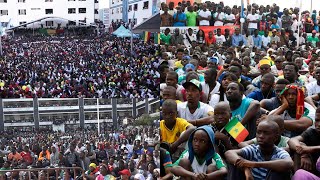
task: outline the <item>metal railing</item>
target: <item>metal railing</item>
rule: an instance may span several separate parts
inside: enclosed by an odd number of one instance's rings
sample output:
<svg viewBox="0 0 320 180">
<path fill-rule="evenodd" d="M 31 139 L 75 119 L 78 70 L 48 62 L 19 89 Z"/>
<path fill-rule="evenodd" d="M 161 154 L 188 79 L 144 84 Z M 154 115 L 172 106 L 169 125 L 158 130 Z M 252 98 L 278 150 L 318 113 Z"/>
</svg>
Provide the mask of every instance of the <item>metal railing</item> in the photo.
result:
<svg viewBox="0 0 320 180">
<path fill-rule="evenodd" d="M 35 171 L 39 172 L 42 171 L 46 171 L 46 179 L 49 180 L 49 176 L 50 177 L 48 172 L 54 170 L 55 172 L 55 174 L 56 180 L 59 180 L 59 174 L 61 170 L 73 170 L 73 179 L 76 179 L 79 174 L 77 173 L 80 171 L 83 178 L 85 174 L 85 171 L 80 167 L 56 167 L 54 168 L 40 168 L 26 169 L 22 169 L 4 170 L 0 170 L 0 178 L 1 180 L 4 179 L 2 173 L 11 172 L 18 172 L 22 171 L 28 173 L 28 178 L 29 180 L 34 179 L 32 174 L 31 173 Z M 8 179 L 12 180 L 13 178 L 12 174 Z M 19 179 L 21 179 L 20 176 Z M 77 171 L 78 169 L 78 172 Z M 38 180 L 38 177 L 37 178 Z"/>
</svg>

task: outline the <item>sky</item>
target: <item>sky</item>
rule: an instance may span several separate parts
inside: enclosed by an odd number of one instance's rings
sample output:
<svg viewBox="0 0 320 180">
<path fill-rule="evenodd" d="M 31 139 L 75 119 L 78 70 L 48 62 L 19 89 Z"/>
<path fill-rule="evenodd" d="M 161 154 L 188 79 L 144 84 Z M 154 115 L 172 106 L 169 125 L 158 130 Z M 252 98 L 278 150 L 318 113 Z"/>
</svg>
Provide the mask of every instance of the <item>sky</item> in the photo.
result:
<svg viewBox="0 0 320 180">
<path fill-rule="evenodd" d="M 109 6 L 109 1 L 112 1 L 110 0 L 100 0 L 99 3 L 99 9 L 108 8 Z"/>
</svg>

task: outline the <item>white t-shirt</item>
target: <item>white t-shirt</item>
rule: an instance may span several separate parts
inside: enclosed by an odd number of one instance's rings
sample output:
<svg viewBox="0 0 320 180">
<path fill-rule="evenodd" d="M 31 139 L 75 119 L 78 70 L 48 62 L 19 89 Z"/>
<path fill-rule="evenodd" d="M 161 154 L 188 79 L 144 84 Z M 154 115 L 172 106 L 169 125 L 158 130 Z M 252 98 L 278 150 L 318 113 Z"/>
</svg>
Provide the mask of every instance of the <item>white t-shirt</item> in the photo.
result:
<svg viewBox="0 0 320 180">
<path fill-rule="evenodd" d="M 209 105 L 214 108 L 216 104 L 220 102 L 220 94 L 212 94 L 209 102 Z M 225 102 L 229 104 L 229 102 L 226 97 L 226 94 L 224 94 L 224 101 L 222 102 Z"/>
<path fill-rule="evenodd" d="M 200 107 L 192 114 L 191 114 L 187 105 L 188 102 L 182 102 L 177 105 L 178 113 L 179 117 L 188 120 L 194 120 L 199 119 L 204 117 L 208 117 L 208 114 L 211 110 L 213 113 L 214 109 L 210 105 L 200 102 Z"/>
<path fill-rule="evenodd" d="M 225 19 L 228 20 L 235 20 L 235 15 L 233 14 L 227 15 L 229 14 L 225 14 Z M 230 26 L 234 25 L 234 23 L 226 23 L 225 26 Z"/>
<path fill-rule="evenodd" d="M 259 15 L 257 14 L 254 15 L 250 14 L 247 16 L 247 19 L 252 21 L 255 20 L 259 20 Z M 258 23 L 249 23 L 248 26 L 248 28 L 252 28 L 257 29 L 258 27 Z"/>
<path fill-rule="evenodd" d="M 313 82 L 307 84 L 306 86 L 308 94 L 308 96 L 311 96 L 315 94 L 320 93 L 320 87 L 317 83 L 317 81 L 313 81 Z"/>
<path fill-rule="evenodd" d="M 198 14 L 198 16 L 200 16 L 204 18 L 209 18 L 211 16 L 211 12 L 207 10 L 208 11 L 204 11 L 202 9 Z M 208 20 L 201 20 L 199 23 L 200 26 L 209 26 L 210 24 Z"/>
<path fill-rule="evenodd" d="M 220 84 L 219 82 L 216 82 L 216 86 L 214 88 L 211 92 L 209 92 L 210 88 L 208 84 L 204 82 L 201 83 L 202 89 L 202 90 L 207 96 L 208 98 L 210 93 L 210 97 L 212 94 L 218 93 L 221 85 Z"/>
<path fill-rule="evenodd" d="M 214 24 L 214 26 L 223 26 L 223 22 L 222 21 L 223 21 L 225 17 L 225 13 L 221 12 L 219 15 L 219 17 L 218 14 L 218 12 L 217 12 L 215 13 L 214 13 L 213 17 L 216 18 L 218 16 L 218 17 L 219 20 L 216 20 Z M 220 19 L 221 21 L 219 21 Z"/>
<path fill-rule="evenodd" d="M 265 47 L 270 43 L 270 37 L 269 36 L 265 37 L 266 36 L 261 36 L 262 38 L 262 46 Z"/>
<path fill-rule="evenodd" d="M 185 34 L 184 35 L 184 45 L 189 48 L 193 47 L 192 46 L 190 42 L 188 41 L 187 36 L 188 36 L 191 42 L 194 41 L 196 41 L 197 37 L 196 39 L 196 34 L 192 34 L 191 36 L 187 33 Z"/>
<path fill-rule="evenodd" d="M 223 44 L 226 40 L 224 35 L 219 35 L 221 36 L 215 35 L 217 45 L 218 44 Z"/>
</svg>

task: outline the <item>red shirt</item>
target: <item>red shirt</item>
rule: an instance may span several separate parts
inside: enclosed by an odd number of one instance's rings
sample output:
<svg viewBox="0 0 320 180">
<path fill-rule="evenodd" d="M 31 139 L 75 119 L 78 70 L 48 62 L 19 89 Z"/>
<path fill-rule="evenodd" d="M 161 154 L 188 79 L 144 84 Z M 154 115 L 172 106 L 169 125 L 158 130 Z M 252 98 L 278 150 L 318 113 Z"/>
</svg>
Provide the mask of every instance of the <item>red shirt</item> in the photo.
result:
<svg viewBox="0 0 320 180">
<path fill-rule="evenodd" d="M 216 40 L 214 36 L 213 35 L 211 39 L 208 37 L 205 38 L 205 41 L 208 46 L 214 43 L 216 43 Z"/>
<path fill-rule="evenodd" d="M 20 153 L 20 154 L 25 161 L 29 164 L 32 164 L 33 160 L 32 159 L 31 153 L 30 152 L 26 152 L 24 151 Z"/>
</svg>

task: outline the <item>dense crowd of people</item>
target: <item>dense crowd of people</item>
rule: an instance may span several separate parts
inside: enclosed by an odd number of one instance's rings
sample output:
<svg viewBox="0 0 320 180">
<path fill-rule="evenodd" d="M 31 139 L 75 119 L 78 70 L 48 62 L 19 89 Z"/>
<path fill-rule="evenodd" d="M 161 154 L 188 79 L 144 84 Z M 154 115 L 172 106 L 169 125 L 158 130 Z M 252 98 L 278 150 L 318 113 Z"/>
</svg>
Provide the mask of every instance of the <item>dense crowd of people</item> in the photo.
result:
<svg viewBox="0 0 320 180">
<path fill-rule="evenodd" d="M 44 130 L 37 132 L 8 130 L 1 134 L 0 140 L 1 144 L 0 149 L 0 171 L 0 179 L 21 179 L 28 180 L 29 176 L 28 172 L 20 169 L 46 168 L 49 170 L 31 171 L 31 179 L 61 179 L 65 180 L 78 179 L 90 179 L 97 180 L 104 179 L 111 180 L 120 179 L 127 180 L 131 179 L 138 180 L 154 180 L 159 179 L 160 173 L 159 166 L 160 162 L 159 143 L 159 129 L 149 126 L 129 127 L 125 129 L 103 131 L 99 136 L 95 129 L 90 130 L 70 129 L 65 133 L 48 130 Z M 78 170 L 74 171 L 69 167 L 80 167 L 84 173 Z M 53 170 L 53 168 L 61 168 L 57 170 Z M 17 170 L 15 171 L 4 171 L 6 170 Z"/>
<path fill-rule="evenodd" d="M 104 33 L 99 36 L 56 36 L 52 37 L 40 36 L 16 36 L 3 39 L 3 46 L 4 56 L 0 58 L 0 96 L 3 98 L 22 98 L 41 97 L 54 98 L 58 97 L 62 98 L 83 97 L 92 98 L 96 97 L 103 98 L 119 97 L 128 98 L 139 97 L 143 98 L 147 97 L 152 98 L 158 97 L 159 73 L 157 72 L 158 62 L 158 54 L 157 45 L 150 43 L 146 43 L 142 40 L 138 39 L 134 39 L 133 44 L 133 52 L 131 52 L 131 47 L 130 39 L 124 39 L 115 37 L 107 33 Z"/>
<path fill-rule="evenodd" d="M 245 13 L 249 27 L 245 27 L 243 36 L 237 28 L 234 34 L 226 34 L 221 39 L 221 30 L 217 30 L 215 41 L 208 42 L 203 32 L 194 35 L 191 27 L 184 36 L 180 34 L 180 28 L 176 29 L 173 35 L 169 38 L 169 28 L 162 34 L 160 51 L 161 57 L 159 69 L 160 73 L 160 92 L 162 108 L 160 126 L 160 155 L 161 159 L 160 170 L 162 179 L 170 179 L 179 177 L 185 179 L 291 179 L 295 180 L 308 179 L 320 179 L 320 169 L 320 110 L 318 103 L 320 96 L 320 48 L 317 35 L 317 28 L 313 27 L 308 30 L 306 23 L 301 28 L 301 34 L 312 32 L 309 37 L 297 39 L 293 34 L 293 26 L 295 19 L 291 17 L 297 15 L 298 8 L 284 9 L 282 13 L 275 4 L 266 8 L 254 4 L 247 7 Z M 228 14 L 230 10 L 222 4 L 216 5 L 210 2 L 199 4 L 193 4 L 204 11 L 208 8 L 211 13 L 217 7 L 217 18 L 197 18 L 201 21 L 208 21 L 215 20 L 211 23 L 233 23 L 220 18 L 224 10 Z M 275 19 L 271 27 L 272 36 L 266 28 L 263 35 L 259 35 L 261 28 L 256 9 L 260 15 Z M 192 9 L 184 0 L 176 10 L 178 14 L 172 18 L 174 23 L 185 23 L 179 20 L 182 11 L 189 7 L 189 13 Z M 167 6 L 163 4 L 164 15 L 169 17 Z M 215 34 L 209 32 L 210 39 Z M 169 12 L 173 6 L 169 4 Z M 257 19 L 251 19 L 254 15 Z M 250 37 L 253 43 L 250 45 Z"/>
</svg>

